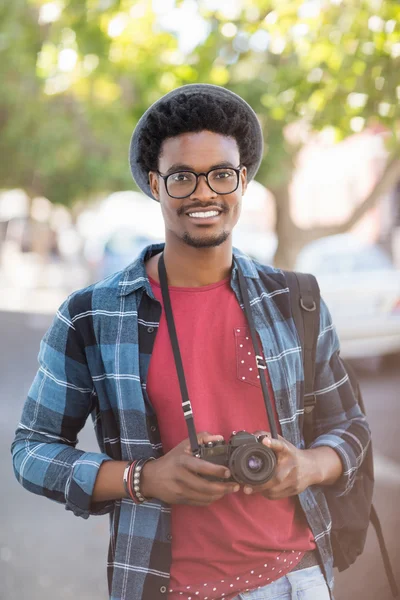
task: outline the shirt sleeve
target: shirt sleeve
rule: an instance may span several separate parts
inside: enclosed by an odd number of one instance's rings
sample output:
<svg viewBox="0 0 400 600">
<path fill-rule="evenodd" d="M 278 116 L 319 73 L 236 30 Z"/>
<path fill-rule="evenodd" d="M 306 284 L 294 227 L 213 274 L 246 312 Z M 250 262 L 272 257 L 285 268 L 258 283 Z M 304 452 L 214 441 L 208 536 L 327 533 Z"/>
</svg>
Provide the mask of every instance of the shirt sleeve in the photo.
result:
<svg viewBox="0 0 400 600">
<path fill-rule="evenodd" d="M 333 448 L 340 457 L 343 467 L 343 473 L 337 482 L 330 488 L 330 492 L 339 496 L 347 494 L 353 486 L 358 469 L 364 458 L 371 439 L 371 432 L 365 416 L 358 405 L 350 380 L 340 356 L 339 340 L 328 309 L 321 298 L 320 327 L 318 339 L 316 357 L 316 369 L 314 391 L 317 402 L 314 410 L 315 414 L 314 423 L 315 438 L 310 448 L 325 446 Z"/>
<path fill-rule="evenodd" d="M 14 472 L 18 480 L 27 490 L 64 504 L 67 510 L 71 510 L 76 515 L 87 519 L 90 514 L 105 514 L 113 508 L 113 502 L 105 502 L 92 505 L 91 499 L 95 482 L 100 465 L 111 458 L 105 454 L 84 451 L 76 449 L 77 437 L 93 408 L 94 388 L 87 364 L 82 341 L 69 313 L 69 298 L 64 303 L 57 312 L 52 324 L 41 342 L 39 354 L 39 368 L 29 391 L 11 449 L 13 457 Z"/>
</svg>

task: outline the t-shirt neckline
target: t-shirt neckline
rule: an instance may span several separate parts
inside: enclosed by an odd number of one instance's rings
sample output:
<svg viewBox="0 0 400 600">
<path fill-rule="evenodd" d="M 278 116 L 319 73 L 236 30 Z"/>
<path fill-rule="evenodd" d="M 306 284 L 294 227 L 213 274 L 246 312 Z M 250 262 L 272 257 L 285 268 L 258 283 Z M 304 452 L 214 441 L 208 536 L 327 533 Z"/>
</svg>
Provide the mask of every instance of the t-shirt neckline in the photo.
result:
<svg viewBox="0 0 400 600">
<path fill-rule="evenodd" d="M 194 287 L 169 286 L 169 291 L 178 292 L 206 292 L 225 285 L 230 281 L 230 276 L 220 281 L 210 284 L 204 286 Z M 161 284 L 152 278 L 153 277 L 147 276 L 152 286 L 156 287 L 161 289 Z"/>
</svg>

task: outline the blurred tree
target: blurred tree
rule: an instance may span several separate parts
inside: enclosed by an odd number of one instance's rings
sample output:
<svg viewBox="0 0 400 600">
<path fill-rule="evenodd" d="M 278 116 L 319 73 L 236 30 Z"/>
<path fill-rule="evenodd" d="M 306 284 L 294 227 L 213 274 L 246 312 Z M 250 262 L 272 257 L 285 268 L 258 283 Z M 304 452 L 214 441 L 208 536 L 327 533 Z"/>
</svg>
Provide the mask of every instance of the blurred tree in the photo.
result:
<svg viewBox="0 0 400 600">
<path fill-rule="evenodd" d="M 133 124 L 148 102 L 160 95 L 155 84 L 162 75 L 164 67 L 159 59 L 160 51 L 176 44 L 172 36 L 162 32 L 154 35 L 152 29 L 153 16 L 149 10 L 139 19 L 132 19 L 134 46 L 119 38 L 117 43 L 108 33 L 108 27 L 119 2 L 108 2 L 108 12 L 93 7 L 101 2 L 78 2 L 71 0 L 62 10 L 59 2 L 32 2 L 17 0 L 12 3 L 5 2 L 1 9 L 2 36 L 0 65 L 2 86 L 0 92 L 0 153 L 3 158 L 0 164 L 0 187 L 23 187 L 30 196 L 44 195 L 54 202 L 69 204 L 80 198 L 87 199 L 94 195 L 132 186 L 128 168 L 127 149 Z"/>
<path fill-rule="evenodd" d="M 197 64 L 179 50 L 177 37 L 160 26 L 150 1 L 134 2 L 119 0 L 71 0 L 67 1 L 17 0 L 12 3 L 0 0 L 0 20 L 2 32 L 0 39 L 0 153 L 0 188 L 21 187 L 31 196 L 44 195 L 53 202 L 68 204 L 117 190 L 131 188 L 133 184 L 128 165 L 128 147 L 134 125 L 149 105 L 164 93 L 182 84 L 213 80 L 214 61 L 216 48 L 206 41 L 202 50 L 203 60 Z"/>
<path fill-rule="evenodd" d="M 272 190 L 277 202 L 277 229 L 279 244 L 276 261 L 281 266 L 291 266 L 299 249 L 311 239 L 348 229 L 399 176 L 400 148 L 398 133 L 400 90 L 397 75 L 400 63 L 400 6 L 397 0 L 243 0 L 137 0 L 12 0 L 0 0 L 0 80 L 0 187 L 23 187 L 31 196 L 44 195 L 53 201 L 67 204 L 107 192 L 132 187 L 127 158 L 130 135 L 139 117 L 154 100 L 179 85 L 199 81 L 222 84 L 243 96 L 256 109 L 265 131 L 266 153 L 257 179 Z M 299 150 L 308 137 L 305 133 L 328 128 L 338 141 L 371 125 L 386 128 L 390 155 L 384 175 L 371 195 L 341 227 L 301 230 L 291 220 L 288 189 Z M 293 138 L 294 123 L 302 134 Z"/>
<path fill-rule="evenodd" d="M 225 65 L 229 73 L 228 87 L 245 98 L 256 110 L 263 125 L 266 142 L 266 154 L 257 178 L 273 192 L 276 200 L 278 245 L 275 262 L 278 266 L 291 267 L 298 252 L 305 244 L 320 237 L 348 231 L 400 177 L 400 141 L 399 137 L 400 89 L 398 75 L 400 64 L 400 4 L 394 0 L 292 0 L 288 3 L 277 0 L 262 0 L 231 3 L 237 7 L 225 15 L 206 9 L 214 3 L 204 0 L 201 4 L 206 18 L 214 22 L 214 36 L 220 35 L 220 48 L 217 60 L 221 66 Z M 365 128 L 384 131 L 389 154 L 386 169 L 370 194 L 345 223 L 338 226 L 320 227 L 305 230 L 296 226 L 290 215 L 289 187 L 299 150 L 315 130 L 327 130 L 336 142 Z"/>
</svg>

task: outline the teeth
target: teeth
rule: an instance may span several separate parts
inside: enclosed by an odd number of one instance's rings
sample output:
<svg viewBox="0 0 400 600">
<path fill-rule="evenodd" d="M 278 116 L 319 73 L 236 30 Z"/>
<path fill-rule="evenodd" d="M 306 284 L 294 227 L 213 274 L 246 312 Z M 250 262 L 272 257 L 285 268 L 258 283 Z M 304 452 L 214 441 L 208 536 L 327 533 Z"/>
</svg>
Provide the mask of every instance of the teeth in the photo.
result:
<svg viewBox="0 0 400 600">
<path fill-rule="evenodd" d="M 201 212 L 189 213 L 190 218 L 191 217 L 200 218 L 208 218 L 216 216 L 218 216 L 218 211 L 209 211 L 205 212 Z"/>
</svg>

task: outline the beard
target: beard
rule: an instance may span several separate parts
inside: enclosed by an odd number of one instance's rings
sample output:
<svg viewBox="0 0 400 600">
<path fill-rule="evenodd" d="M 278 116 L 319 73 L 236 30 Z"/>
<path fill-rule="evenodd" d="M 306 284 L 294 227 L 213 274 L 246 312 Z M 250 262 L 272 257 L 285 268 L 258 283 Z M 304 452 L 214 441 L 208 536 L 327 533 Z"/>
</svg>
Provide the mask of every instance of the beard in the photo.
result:
<svg viewBox="0 0 400 600">
<path fill-rule="evenodd" d="M 183 241 L 188 245 L 195 248 L 209 248 L 216 247 L 222 244 L 227 240 L 229 236 L 229 232 L 223 231 L 217 235 L 196 237 L 192 236 L 187 232 L 184 233 L 182 237 Z"/>
</svg>

